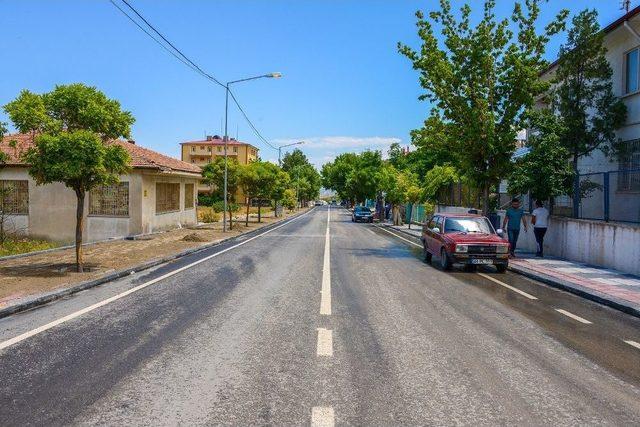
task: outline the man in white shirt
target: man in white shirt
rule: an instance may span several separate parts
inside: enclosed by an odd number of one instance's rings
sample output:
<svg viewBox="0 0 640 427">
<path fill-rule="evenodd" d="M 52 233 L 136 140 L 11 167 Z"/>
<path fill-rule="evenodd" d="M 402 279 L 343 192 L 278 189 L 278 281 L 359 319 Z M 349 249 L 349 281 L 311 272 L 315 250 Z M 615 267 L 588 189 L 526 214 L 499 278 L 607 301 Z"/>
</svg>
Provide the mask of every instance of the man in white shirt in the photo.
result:
<svg viewBox="0 0 640 427">
<path fill-rule="evenodd" d="M 544 237 L 546 233 L 548 225 L 549 212 L 544 206 L 541 200 L 536 200 L 536 209 L 533 210 L 532 215 L 532 224 L 534 229 L 534 233 L 538 246 L 538 250 L 535 256 L 543 257 L 543 245 Z"/>
</svg>

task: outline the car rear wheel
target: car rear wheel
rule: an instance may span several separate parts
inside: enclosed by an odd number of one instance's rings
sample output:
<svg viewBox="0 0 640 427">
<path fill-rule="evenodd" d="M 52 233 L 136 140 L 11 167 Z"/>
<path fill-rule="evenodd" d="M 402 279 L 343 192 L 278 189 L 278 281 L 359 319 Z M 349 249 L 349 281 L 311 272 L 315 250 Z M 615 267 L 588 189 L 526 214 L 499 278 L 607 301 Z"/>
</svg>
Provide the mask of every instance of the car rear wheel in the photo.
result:
<svg viewBox="0 0 640 427">
<path fill-rule="evenodd" d="M 442 248 L 440 254 L 440 263 L 441 267 L 443 270 L 447 270 L 451 269 L 451 262 L 444 248 Z"/>
</svg>

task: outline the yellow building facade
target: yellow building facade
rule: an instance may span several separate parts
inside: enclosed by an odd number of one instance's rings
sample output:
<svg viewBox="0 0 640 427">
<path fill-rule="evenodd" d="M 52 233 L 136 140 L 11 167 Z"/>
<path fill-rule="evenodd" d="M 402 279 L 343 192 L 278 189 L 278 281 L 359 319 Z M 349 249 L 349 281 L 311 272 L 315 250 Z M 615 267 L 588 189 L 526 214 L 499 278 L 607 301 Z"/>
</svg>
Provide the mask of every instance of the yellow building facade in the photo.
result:
<svg viewBox="0 0 640 427">
<path fill-rule="evenodd" d="M 181 142 L 181 157 L 182 161 L 202 167 L 211 162 L 217 157 L 224 156 L 224 141 L 222 137 L 216 135 L 214 136 L 208 136 L 203 140 Z M 258 148 L 230 137 L 227 143 L 227 154 L 230 159 L 236 159 L 239 164 L 247 164 L 258 159 Z M 245 194 L 239 189 L 235 196 L 236 203 L 245 203 Z M 202 183 L 197 190 L 202 193 L 209 192 L 212 188 Z"/>
</svg>

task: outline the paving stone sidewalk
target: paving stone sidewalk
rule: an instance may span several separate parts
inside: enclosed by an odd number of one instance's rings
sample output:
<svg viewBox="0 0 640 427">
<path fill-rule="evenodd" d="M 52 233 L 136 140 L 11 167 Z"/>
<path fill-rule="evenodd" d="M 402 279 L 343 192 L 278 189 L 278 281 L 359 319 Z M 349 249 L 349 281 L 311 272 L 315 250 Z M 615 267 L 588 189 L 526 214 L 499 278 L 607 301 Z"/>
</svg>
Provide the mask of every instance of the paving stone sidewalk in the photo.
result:
<svg viewBox="0 0 640 427">
<path fill-rule="evenodd" d="M 552 257 L 536 258 L 534 254 L 522 253 L 516 251 L 517 258 L 510 260 L 510 270 L 519 273 L 551 285 L 616 308 L 640 317 L 640 277 L 614 270 Z M 402 226 L 392 226 L 388 224 L 382 224 L 388 227 L 392 228 L 417 238 L 421 237 L 421 227 L 417 225 L 412 225 L 410 230 L 406 224 Z"/>
</svg>

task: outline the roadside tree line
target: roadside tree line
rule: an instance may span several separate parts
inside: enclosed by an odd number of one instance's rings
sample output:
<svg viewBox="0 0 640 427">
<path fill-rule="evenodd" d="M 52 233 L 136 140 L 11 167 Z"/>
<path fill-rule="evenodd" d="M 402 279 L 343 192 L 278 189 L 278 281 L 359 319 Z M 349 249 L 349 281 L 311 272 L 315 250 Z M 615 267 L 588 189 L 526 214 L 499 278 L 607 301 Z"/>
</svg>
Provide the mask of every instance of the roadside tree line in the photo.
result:
<svg viewBox="0 0 640 427">
<path fill-rule="evenodd" d="M 516 1 L 510 19 L 497 20 L 494 13 L 495 1 L 486 0 L 479 22 L 473 24 L 470 4 L 463 5 L 458 14 L 453 14 L 449 0 L 441 0 L 439 9 L 429 13 L 417 12 L 417 27 L 421 45 L 417 50 L 399 42 L 397 50 L 411 61 L 424 92 L 419 99 L 429 101 L 429 113 L 421 128 L 411 131 L 412 152 L 404 153 L 398 144 L 391 147 L 388 161 L 384 162 L 373 154 L 344 154 L 323 168 L 324 185 L 335 190 L 344 198 L 360 201 L 384 189 L 387 182 L 397 182 L 393 174 L 377 174 L 370 172 L 385 162 L 404 175 L 417 177 L 423 200 L 436 202 L 439 189 L 457 181 L 480 195 L 480 206 L 485 213 L 495 211 L 499 201 L 498 186 L 503 179 L 508 181 L 510 194 L 530 193 L 535 198 L 552 201 L 555 196 L 582 194 L 590 188 L 581 188 L 577 175 L 579 159 L 599 149 L 614 158 L 625 154 L 614 131 L 626 121 L 626 107 L 612 92 L 612 70 L 605 57 L 606 50 L 595 10 L 585 10 L 575 15 L 552 73 L 544 56 L 549 39 L 565 29 L 569 12 L 562 9 L 552 21 L 543 26 L 539 22 L 543 1 L 529 0 L 522 4 Z M 514 160 L 516 134 L 523 129 L 528 129 L 528 153 Z M 372 156 L 377 158 L 375 162 L 366 161 Z M 409 197 L 397 199 L 406 202 Z"/>
<path fill-rule="evenodd" d="M 242 202 L 234 199 L 240 188 L 247 198 L 246 214 L 245 223 L 248 227 L 250 205 L 255 201 L 258 208 L 258 222 L 261 222 L 261 210 L 263 203 L 267 201 L 275 206 L 279 204 L 288 209 L 293 209 L 300 203 L 305 203 L 318 197 L 321 185 L 320 175 L 301 150 L 295 149 L 283 157 L 282 168 L 270 162 L 259 160 L 246 164 L 239 164 L 235 158 L 227 158 L 227 187 L 228 207 L 229 227 L 233 227 L 233 212 L 237 202 Z M 223 200 L 224 176 L 224 157 L 218 156 L 210 163 L 203 167 L 203 182 L 212 187 L 212 194 L 208 199 L 213 203 Z"/>
</svg>

